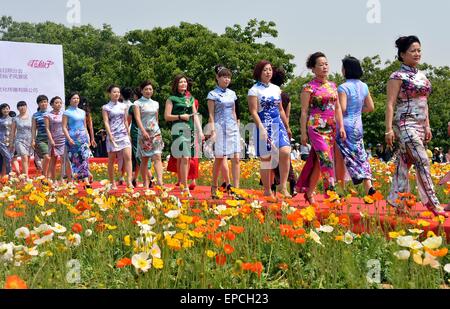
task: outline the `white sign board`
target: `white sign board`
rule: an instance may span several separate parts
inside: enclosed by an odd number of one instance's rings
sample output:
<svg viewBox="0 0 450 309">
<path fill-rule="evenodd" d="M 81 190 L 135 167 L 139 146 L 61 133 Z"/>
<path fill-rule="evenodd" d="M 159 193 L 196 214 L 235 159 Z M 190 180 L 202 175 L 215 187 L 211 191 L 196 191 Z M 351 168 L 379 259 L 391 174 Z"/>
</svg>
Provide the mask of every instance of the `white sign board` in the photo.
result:
<svg viewBox="0 0 450 309">
<path fill-rule="evenodd" d="M 9 104 L 12 110 L 17 111 L 16 104 L 20 101 L 25 101 L 28 106 L 29 113 L 32 114 L 37 111 L 37 104 L 36 100 L 37 96 L 43 94 L 47 96 L 50 101 L 53 96 L 60 96 L 65 103 L 64 92 L 64 74 L 63 53 L 61 45 L 56 45 L 0 41 L 0 104 L 5 103 Z"/>
</svg>

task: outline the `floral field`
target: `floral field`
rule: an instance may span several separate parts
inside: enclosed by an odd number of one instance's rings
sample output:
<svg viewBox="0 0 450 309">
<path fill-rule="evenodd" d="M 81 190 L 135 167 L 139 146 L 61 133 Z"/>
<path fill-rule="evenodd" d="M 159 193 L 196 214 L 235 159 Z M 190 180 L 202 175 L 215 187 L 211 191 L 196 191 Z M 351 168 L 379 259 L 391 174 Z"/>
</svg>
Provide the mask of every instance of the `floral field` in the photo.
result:
<svg viewBox="0 0 450 309">
<path fill-rule="evenodd" d="M 0 184 L 0 286 L 7 288 L 249 288 L 447 288 L 450 278 L 449 237 L 444 233 L 444 217 L 434 218 L 430 212 L 424 212 L 400 218 L 388 209 L 388 215 L 396 224 L 388 224 L 380 219 L 381 214 L 371 215 L 361 213 L 362 228 L 356 229 L 345 203 L 356 196 L 377 209 L 385 208 L 382 200 L 387 196 L 393 166 L 375 160 L 371 162 L 378 192 L 373 198 L 365 197 L 361 189 L 350 185 L 346 189 L 340 188 L 320 205 L 305 206 L 294 201 L 281 201 L 268 204 L 260 195 L 258 161 L 249 160 L 241 164 L 241 184 L 244 189 L 237 192 L 246 200 L 234 200 L 225 193 L 222 200 L 179 198 L 179 189 L 170 186 L 145 190 L 141 188 L 133 191 L 110 192 L 110 184 L 104 179 L 86 191 L 74 184 L 55 186 L 38 177 L 27 182 L 17 177 L 3 178 Z M 200 163 L 199 185 L 210 185 L 212 162 L 206 161 Z M 450 165 L 433 165 L 432 171 L 435 183 L 450 170 Z M 435 186 L 442 204 L 450 202 L 450 186 Z M 93 164 L 94 177 L 97 181 L 106 178 L 106 165 Z M 415 205 L 417 193 L 403 196 L 406 207 Z M 173 174 L 165 174 L 165 183 L 176 183 Z M 297 173 L 302 169 L 302 163 L 295 163 Z M 437 229 L 429 230 L 432 224 L 437 225 Z"/>
</svg>

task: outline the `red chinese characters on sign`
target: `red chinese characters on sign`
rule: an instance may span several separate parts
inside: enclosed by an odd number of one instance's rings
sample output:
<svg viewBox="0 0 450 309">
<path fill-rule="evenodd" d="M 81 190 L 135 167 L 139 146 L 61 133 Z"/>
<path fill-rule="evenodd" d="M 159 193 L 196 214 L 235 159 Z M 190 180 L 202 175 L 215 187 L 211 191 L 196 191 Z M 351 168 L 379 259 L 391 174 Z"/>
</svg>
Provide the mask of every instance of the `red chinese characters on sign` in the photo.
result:
<svg viewBox="0 0 450 309">
<path fill-rule="evenodd" d="M 44 69 L 48 69 L 50 66 L 54 64 L 54 62 L 50 60 L 29 60 L 28 62 L 28 66 L 34 68 Z"/>
</svg>

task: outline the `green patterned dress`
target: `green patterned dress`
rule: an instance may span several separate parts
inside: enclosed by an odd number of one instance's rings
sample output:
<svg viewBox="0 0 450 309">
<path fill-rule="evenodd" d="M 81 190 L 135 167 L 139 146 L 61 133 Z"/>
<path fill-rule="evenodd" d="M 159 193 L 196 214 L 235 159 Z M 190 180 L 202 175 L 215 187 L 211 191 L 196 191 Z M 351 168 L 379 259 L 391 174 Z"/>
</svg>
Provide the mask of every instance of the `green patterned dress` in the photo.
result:
<svg viewBox="0 0 450 309">
<path fill-rule="evenodd" d="M 189 119 L 189 121 L 177 120 L 172 123 L 172 131 L 171 129 L 172 137 L 171 154 L 174 158 L 189 157 L 194 157 L 194 123 L 192 115 Z M 193 115 L 193 107 L 195 99 L 191 96 L 187 97 L 183 95 L 177 95 L 175 96 L 170 96 L 169 99 L 173 105 L 172 111 L 172 115 L 181 115 L 186 114 Z"/>
</svg>

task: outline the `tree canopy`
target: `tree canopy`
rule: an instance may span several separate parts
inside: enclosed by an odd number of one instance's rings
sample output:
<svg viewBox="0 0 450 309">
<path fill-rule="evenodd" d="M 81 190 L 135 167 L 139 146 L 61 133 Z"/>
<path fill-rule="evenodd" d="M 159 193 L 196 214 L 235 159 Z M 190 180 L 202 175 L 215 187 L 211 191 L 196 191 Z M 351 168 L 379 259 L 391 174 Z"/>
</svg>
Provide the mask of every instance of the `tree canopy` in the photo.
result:
<svg viewBox="0 0 450 309">
<path fill-rule="evenodd" d="M 100 108 L 107 100 L 106 89 L 109 84 L 115 83 L 121 86 L 137 87 L 143 80 L 150 79 L 155 85 L 154 99 L 160 102 L 160 113 L 163 113 L 165 101 L 170 94 L 170 85 L 173 77 L 178 73 L 184 72 L 195 81 L 191 93 L 200 101 L 200 110 L 206 123 L 207 115 L 206 95 L 215 85 L 213 67 L 220 63 L 231 69 L 233 73 L 232 88 L 240 98 L 241 122 L 246 123 L 251 121 L 246 102 L 247 92 L 254 82 L 252 76 L 254 66 L 259 60 L 266 59 L 286 70 L 289 80 L 285 88 L 292 98 L 291 126 L 297 141 L 300 134 L 299 128 L 300 110 L 299 94 L 302 86 L 312 76 L 294 77 L 294 56 L 264 39 L 278 36 L 275 23 L 251 19 L 246 26 L 236 25 L 226 28 L 224 33 L 220 35 L 199 24 L 182 23 L 178 26 L 173 26 L 165 28 L 157 27 L 150 30 L 132 30 L 122 36 L 115 34 L 110 26 L 105 24 L 101 29 L 88 25 L 70 27 L 50 22 L 39 23 L 17 22 L 10 17 L 3 16 L 0 21 L 0 40 L 10 41 L 61 44 L 63 49 L 66 92 L 78 91 L 89 100 L 93 110 L 94 125 L 102 128 Z M 375 144 L 384 140 L 384 121 L 386 94 L 386 84 L 390 74 L 400 66 L 397 61 L 382 64 L 379 56 L 363 58 L 362 63 L 365 73 L 363 79 L 369 86 L 376 105 L 375 112 L 365 115 L 363 119 L 366 143 Z M 450 96 L 450 68 L 424 64 L 420 67 L 426 71 L 433 85 L 434 90 L 429 102 L 430 106 L 430 120 L 434 135 L 433 146 L 450 146 L 449 140 L 446 134 L 446 125 L 450 118 L 449 100 Z M 161 127 L 166 130 L 164 135 L 168 136 L 169 125 L 160 117 Z M 335 74 L 330 78 L 338 83 L 343 81 L 342 76 Z"/>
</svg>

